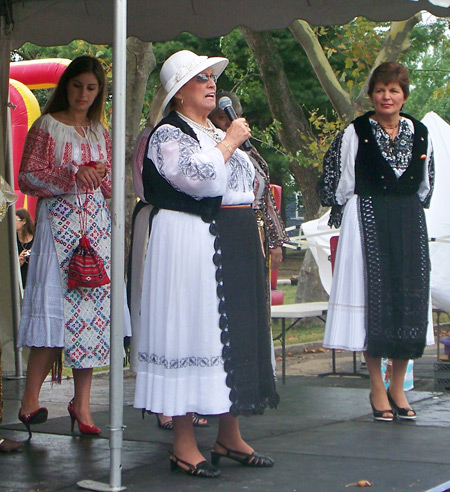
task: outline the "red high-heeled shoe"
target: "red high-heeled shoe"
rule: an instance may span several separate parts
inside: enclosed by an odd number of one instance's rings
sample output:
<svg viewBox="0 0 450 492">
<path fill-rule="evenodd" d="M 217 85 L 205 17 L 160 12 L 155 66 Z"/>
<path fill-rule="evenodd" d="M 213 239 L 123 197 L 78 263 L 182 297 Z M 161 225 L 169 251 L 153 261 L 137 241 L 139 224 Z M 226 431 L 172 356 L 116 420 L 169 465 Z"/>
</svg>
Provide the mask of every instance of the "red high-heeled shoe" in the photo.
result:
<svg viewBox="0 0 450 492">
<path fill-rule="evenodd" d="M 18 414 L 18 419 L 24 424 L 27 429 L 29 433 L 29 439 L 31 439 L 32 435 L 30 426 L 43 423 L 47 421 L 48 415 L 48 410 L 44 407 L 40 407 L 39 409 L 31 413 L 27 414 L 21 414 L 21 408 Z"/>
<path fill-rule="evenodd" d="M 94 425 L 92 426 L 85 424 L 81 422 L 74 408 L 73 399 L 69 402 L 68 411 L 71 418 L 71 430 L 73 433 L 75 421 L 77 421 L 80 433 L 88 435 L 97 435 L 101 433 L 101 429 Z"/>
</svg>

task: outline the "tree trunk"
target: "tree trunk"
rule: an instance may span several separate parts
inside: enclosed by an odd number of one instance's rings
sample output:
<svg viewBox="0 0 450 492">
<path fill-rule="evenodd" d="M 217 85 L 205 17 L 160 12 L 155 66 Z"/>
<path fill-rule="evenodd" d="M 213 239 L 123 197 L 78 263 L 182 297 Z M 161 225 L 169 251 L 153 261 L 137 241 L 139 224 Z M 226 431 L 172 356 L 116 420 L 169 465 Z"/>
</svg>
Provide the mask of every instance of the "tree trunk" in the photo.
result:
<svg viewBox="0 0 450 492">
<path fill-rule="evenodd" d="M 136 196 L 134 190 L 131 169 L 135 142 L 141 126 L 142 110 L 147 83 L 149 75 L 156 66 L 156 62 L 151 42 L 143 42 L 138 39 L 130 36 L 127 40 L 127 88 L 126 104 L 127 106 L 126 121 L 126 214 L 125 256 L 127 259 L 129 249 L 131 234 L 131 224 L 132 214 L 136 200 Z"/>
<path fill-rule="evenodd" d="M 281 122 L 281 127 L 278 133 L 279 140 L 287 152 L 295 156 L 300 152 L 308 158 L 308 150 L 302 143 L 301 134 L 313 138 L 309 123 L 299 103 L 291 90 L 278 49 L 270 33 L 257 33 L 247 28 L 240 28 L 242 33 L 253 53 L 258 64 L 267 95 L 269 105 L 273 119 Z M 312 218 L 318 209 L 320 204 L 315 191 L 315 184 L 318 178 L 317 170 L 312 167 L 302 166 L 292 160 L 289 167 L 298 184 L 303 197 L 305 209 L 305 215 L 307 219 Z"/>
</svg>

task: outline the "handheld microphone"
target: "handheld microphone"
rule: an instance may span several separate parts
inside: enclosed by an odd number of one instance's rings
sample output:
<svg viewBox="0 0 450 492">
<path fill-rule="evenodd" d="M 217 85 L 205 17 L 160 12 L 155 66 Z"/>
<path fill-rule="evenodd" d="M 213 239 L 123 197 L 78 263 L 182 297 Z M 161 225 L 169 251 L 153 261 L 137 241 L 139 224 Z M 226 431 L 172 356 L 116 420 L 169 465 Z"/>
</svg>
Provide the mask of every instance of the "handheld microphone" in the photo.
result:
<svg viewBox="0 0 450 492">
<path fill-rule="evenodd" d="M 223 96 L 225 97 L 221 97 L 218 103 L 219 109 L 223 110 L 230 121 L 231 122 L 238 118 L 236 113 L 232 105 L 232 101 L 229 97 Z M 252 145 L 248 139 L 243 142 L 241 146 L 243 150 L 248 151 L 252 150 Z"/>
</svg>

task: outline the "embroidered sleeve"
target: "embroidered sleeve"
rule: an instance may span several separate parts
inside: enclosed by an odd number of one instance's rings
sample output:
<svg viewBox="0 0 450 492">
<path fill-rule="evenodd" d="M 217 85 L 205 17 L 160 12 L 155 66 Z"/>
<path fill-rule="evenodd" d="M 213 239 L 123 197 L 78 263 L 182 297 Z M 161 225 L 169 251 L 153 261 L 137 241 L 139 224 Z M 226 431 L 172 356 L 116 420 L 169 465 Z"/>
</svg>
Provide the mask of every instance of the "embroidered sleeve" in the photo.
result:
<svg viewBox="0 0 450 492">
<path fill-rule="evenodd" d="M 323 165 L 323 171 L 316 188 L 321 204 L 324 206 L 332 207 L 328 224 L 331 227 L 339 228 L 342 220 L 342 206 L 337 203 L 336 193 L 341 175 L 341 154 L 344 131 L 341 131 L 334 139 L 324 158 Z"/>
<path fill-rule="evenodd" d="M 223 156 L 219 149 L 213 148 L 204 152 L 197 141 L 177 128 L 170 125 L 163 125 L 152 135 L 149 147 L 149 156 L 153 161 L 160 175 L 177 190 L 185 193 L 196 199 L 207 197 L 223 196 L 226 191 L 227 179 Z"/>
<path fill-rule="evenodd" d="M 18 178 L 19 186 L 22 192 L 30 195 L 42 197 L 59 195 L 74 191 L 77 168 L 71 161 L 72 149 L 71 143 L 67 142 L 64 149 L 63 162 L 57 163 L 55 156 L 55 140 L 48 132 L 39 127 L 39 125 L 35 125 L 29 131 L 26 139 Z"/>
<path fill-rule="evenodd" d="M 105 129 L 103 129 L 103 135 L 105 143 L 105 147 L 106 155 L 104 156 L 106 168 L 106 175 L 102 180 L 100 188 L 105 198 L 110 198 L 112 193 L 111 186 L 111 174 L 112 152 L 112 143 L 111 138 L 109 132 Z M 103 153 L 102 149 L 99 151 Z"/>
</svg>

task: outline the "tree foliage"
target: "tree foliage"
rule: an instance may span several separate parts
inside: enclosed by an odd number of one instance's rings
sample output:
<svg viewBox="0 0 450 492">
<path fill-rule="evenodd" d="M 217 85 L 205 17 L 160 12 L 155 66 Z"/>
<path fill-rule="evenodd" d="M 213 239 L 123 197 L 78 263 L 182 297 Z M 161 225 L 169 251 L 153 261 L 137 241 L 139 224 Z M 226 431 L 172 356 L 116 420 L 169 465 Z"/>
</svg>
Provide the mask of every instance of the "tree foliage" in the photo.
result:
<svg viewBox="0 0 450 492">
<path fill-rule="evenodd" d="M 405 106 L 405 110 L 420 120 L 426 113 L 433 111 L 450 123 L 450 43 L 449 34 L 450 20 L 446 18 L 426 18 L 411 33 L 411 49 L 402 57 L 402 61 L 409 70 L 412 89 L 411 94 Z"/>
</svg>

